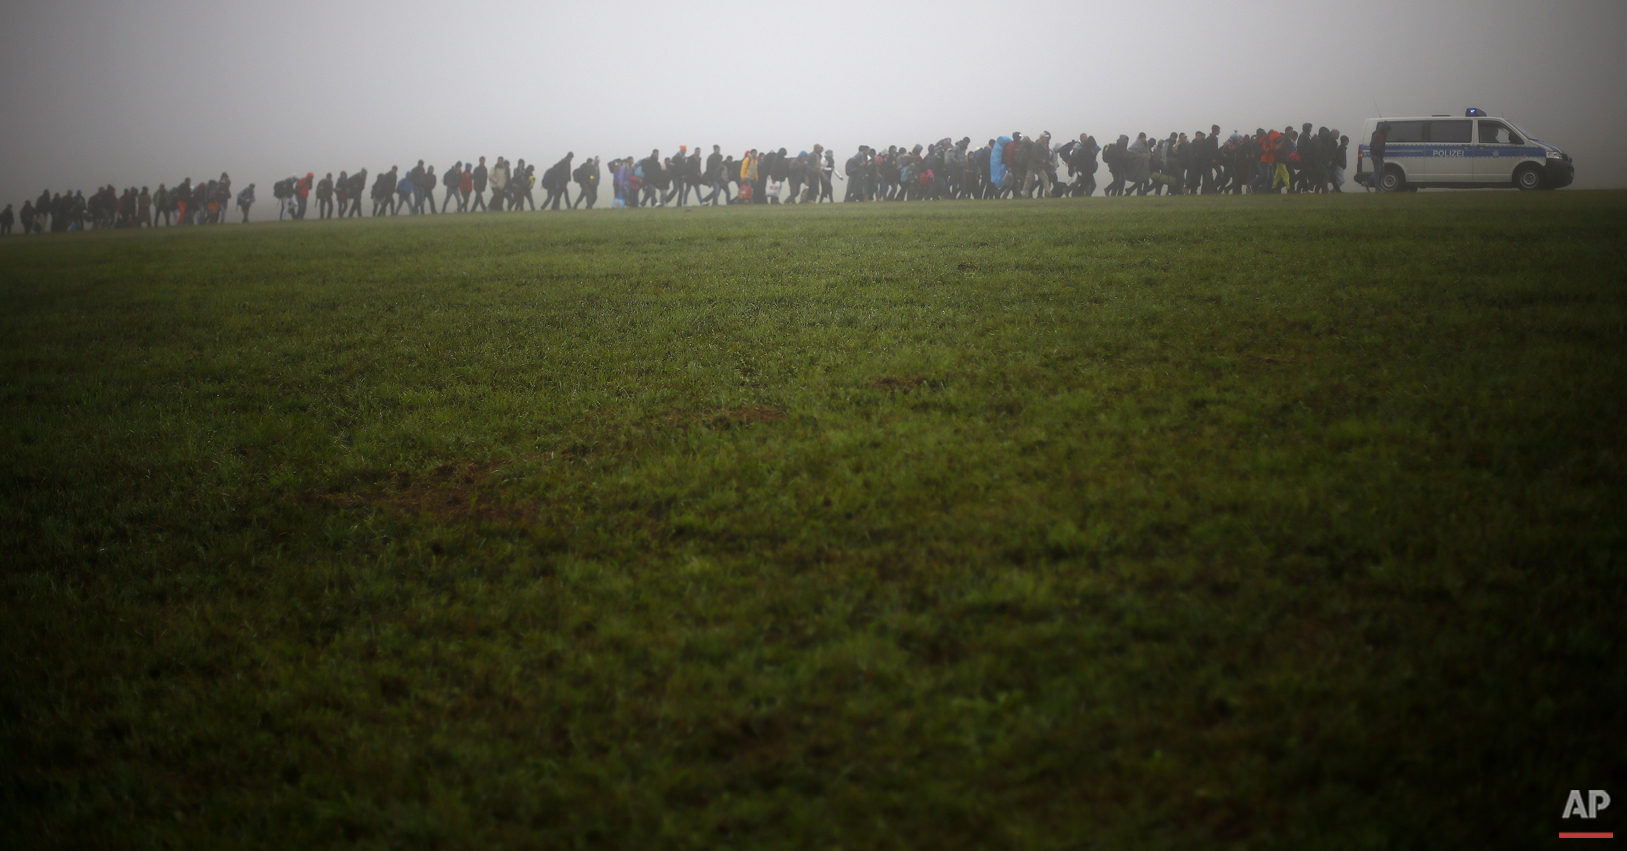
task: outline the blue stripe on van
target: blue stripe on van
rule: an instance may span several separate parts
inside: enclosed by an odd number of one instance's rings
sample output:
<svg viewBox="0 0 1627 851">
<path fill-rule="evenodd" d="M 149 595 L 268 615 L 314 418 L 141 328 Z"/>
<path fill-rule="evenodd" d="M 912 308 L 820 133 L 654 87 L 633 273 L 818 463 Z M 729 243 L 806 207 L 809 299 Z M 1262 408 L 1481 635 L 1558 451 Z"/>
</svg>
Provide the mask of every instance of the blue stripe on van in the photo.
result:
<svg viewBox="0 0 1627 851">
<path fill-rule="evenodd" d="M 1491 145 L 1483 147 L 1474 144 L 1454 143 L 1387 143 L 1386 148 L 1386 159 L 1425 157 L 1433 156 L 1435 151 L 1452 151 L 1451 156 L 1495 158 L 1530 158 L 1541 159 L 1546 156 L 1546 149 L 1534 146 Z M 1363 157 L 1368 156 L 1368 146 L 1364 145 L 1358 149 Z"/>
</svg>

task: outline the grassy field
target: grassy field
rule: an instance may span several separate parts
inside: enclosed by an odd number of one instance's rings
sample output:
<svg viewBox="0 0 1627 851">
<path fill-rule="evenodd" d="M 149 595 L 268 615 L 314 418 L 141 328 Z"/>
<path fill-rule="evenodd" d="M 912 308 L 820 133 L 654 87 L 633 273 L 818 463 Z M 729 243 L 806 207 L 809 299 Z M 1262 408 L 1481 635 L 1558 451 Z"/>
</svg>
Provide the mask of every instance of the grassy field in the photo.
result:
<svg viewBox="0 0 1627 851">
<path fill-rule="evenodd" d="M 15 848 L 978 848 L 982 849 L 1527 847 L 1553 838 L 1568 789 L 1604 788 L 1627 802 L 1627 424 L 1627 193 L 1482 193 L 1387 196 L 1152 199 L 552 213 L 254 225 L 0 240 L 0 807 L 0 845 Z"/>
</svg>

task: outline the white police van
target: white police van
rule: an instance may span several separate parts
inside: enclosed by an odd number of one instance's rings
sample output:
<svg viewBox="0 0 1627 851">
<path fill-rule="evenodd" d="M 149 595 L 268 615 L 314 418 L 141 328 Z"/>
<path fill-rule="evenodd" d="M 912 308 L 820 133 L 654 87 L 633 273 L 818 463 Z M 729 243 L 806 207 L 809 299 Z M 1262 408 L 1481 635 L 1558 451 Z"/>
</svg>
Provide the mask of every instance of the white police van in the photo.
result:
<svg viewBox="0 0 1627 851">
<path fill-rule="evenodd" d="M 1361 185 L 1372 185 L 1371 162 L 1368 143 L 1380 122 L 1388 124 L 1383 174 L 1378 176 L 1378 188 L 1384 191 L 1406 191 L 1421 188 L 1466 188 L 1515 187 L 1523 190 L 1556 189 L 1572 183 L 1575 168 L 1568 153 L 1538 140 L 1506 119 L 1487 116 L 1483 111 L 1472 107 L 1461 117 L 1438 115 L 1422 117 L 1370 118 L 1365 122 L 1358 151 L 1355 179 Z"/>
</svg>

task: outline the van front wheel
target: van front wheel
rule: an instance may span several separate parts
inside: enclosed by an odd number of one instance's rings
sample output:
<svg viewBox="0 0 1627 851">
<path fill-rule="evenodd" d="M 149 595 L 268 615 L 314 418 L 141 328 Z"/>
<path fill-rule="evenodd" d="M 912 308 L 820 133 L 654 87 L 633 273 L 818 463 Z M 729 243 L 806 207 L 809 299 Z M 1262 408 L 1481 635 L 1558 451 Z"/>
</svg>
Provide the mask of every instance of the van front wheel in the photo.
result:
<svg viewBox="0 0 1627 851">
<path fill-rule="evenodd" d="M 1523 191 L 1537 190 L 1543 188 L 1544 180 L 1541 170 L 1535 166 L 1523 166 L 1514 176 L 1514 183 L 1517 188 Z"/>
<path fill-rule="evenodd" d="M 1395 192 L 1406 191 L 1406 181 L 1400 169 L 1391 165 L 1385 169 L 1384 173 L 1377 178 L 1377 185 L 1380 191 L 1389 192 Z"/>
</svg>

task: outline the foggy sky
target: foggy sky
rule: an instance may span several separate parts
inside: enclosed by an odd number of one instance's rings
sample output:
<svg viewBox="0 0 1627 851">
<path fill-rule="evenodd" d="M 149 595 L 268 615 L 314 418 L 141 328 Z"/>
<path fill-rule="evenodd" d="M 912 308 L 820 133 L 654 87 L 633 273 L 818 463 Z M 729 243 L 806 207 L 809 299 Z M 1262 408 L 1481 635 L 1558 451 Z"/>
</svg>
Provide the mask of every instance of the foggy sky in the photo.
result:
<svg viewBox="0 0 1627 851">
<path fill-rule="evenodd" d="M 1219 123 L 1224 133 L 1308 122 L 1342 129 L 1357 145 L 1363 120 L 1374 115 L 1460 114 L 1470 105 L 1507 118 L 1576 158 L 1576 188 L 1627 187 L 1627 120 L 1619 91 L 1627 79 L 1627 4 L 1619 0 L 1346 0 L 1259 5 L 1224 0 L 1100 3 L 1018 0 L 931 3 L 834 0 L 816 3 L 481 0 L 453 4 L 408 0 L 154 0 L 9 0 L 0 11 L 0 116 L 0 201 L 16 207 L 42 190 L 169 185 L 231 173 L 235 189 L 257 183 L 256 219 L 275 218 L 270 184 L 292 174 L 407 168 L 421 158 L 442 173 L 456 160 L 524 158 L 541 171 L 564 155 L 614 157 L 720 143 L 725 150 L 832 147 L 840 164 L 860 144 L 884 147 L 970 136 L 975 146 L 1000 134 L 1051 132 L 1058 143 L 1087 130 L 1104 143 L 1120 134 L 1191 132 Z"/>
</svg>

